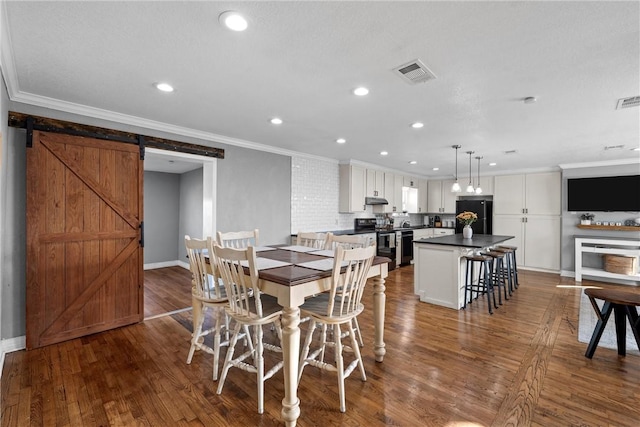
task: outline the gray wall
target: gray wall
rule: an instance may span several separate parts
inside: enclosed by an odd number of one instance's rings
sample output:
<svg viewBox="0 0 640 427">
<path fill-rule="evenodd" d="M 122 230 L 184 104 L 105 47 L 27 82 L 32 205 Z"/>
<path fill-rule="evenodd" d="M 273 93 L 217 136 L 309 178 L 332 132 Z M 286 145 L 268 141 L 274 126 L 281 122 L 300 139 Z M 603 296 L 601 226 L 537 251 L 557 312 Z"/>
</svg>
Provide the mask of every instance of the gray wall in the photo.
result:
<svg viewBox="0 0 640 427">
<path fill-rule="evenodd" d="M 2 133 L 2 164 L 1 168 L 0 209 L 2 213 L 1 235 L 0 242 L 2 246 L 2 259 L 0 267 L 2 293 L 0 310 L 2 338 L 21 336 L 25 333 L 24 325 L 26 316 L 25 307 L 25 292 L 26 272 L 25 255 L 26 229 L 25 225 L 26 193 L 26 132 L 7 127 L 7 115 L 8 97 L 3 81 L 2 88 L 2 114 L 0 118 Z"/>
<path fill-rule="evenodd" d="M 579 222 L 579 215 L 584 212 L 567 212 L 567 179 L 574 178 L 631 175 L 640 174 L 640 165 L 636 164 L 581 168 L 563 170 L 562 179 L 562 228 L 561 272 L 566 273 L 575 271 L 575 235 L 594 237 L 617 237 L 640 240 L 640 232 L 626 231 L 592 230 L 578 228 Z M 595 214 L 595 221 L 606 221 L 623 222 L 640 216 L 639 212 L 590 212 Z M 586 255 L 583 261 L 586 266 L 600 266 L 601 258 L 597 256 L 590 257 Z"/>
<path fill-rule="evenodd" d="M 172 261 L 178 259 L 178 247 L 176 243 L 178 239 L 180 196 L 180 174 L 144 171 L 144 209 L 145 237 L 144 264 Z"/>
<path fill-rule="evenodd" d="M 282 233 L 285 228 L 291 228 L 291 157 L 244 149 L 236 147 L 225 147 L 225 160 L 218 162 L 217 203 L 217 228 L 221 232 L 260 229 L 260 245 L 288 243 L 290 231 Z"/>
<path fill-rule="evenodd" d="M 290 234 L 291 208 L 291 157 L 206 141 L 80 115 L 9 101 L 3 84 L 2 112 L 0 124 L 3 133 L 0 199 L 2 203 L 2 264 L 0 268 L 2 280 L 2 299 L 0 308 L 2 340 L 25 335 L 25 240 L 26 172 L 24 131 L 11 128 L 5 131 L 8 117 L 5 110 L 13 111 L 147 135 L 178 140 L 190 143 L 225 149 L 225 159 L 218 160 L 217 193 L 216 212 L 219 231 L 260 228 L 263 243 L 286 243 Z"/>
<path fill-rule="evenodd" d="M 179 220 L 176 239 L 178 258 L 173 258 L 186 262 L 186 249 L 184 243 L 184 236 L 188 235 L 192 237 L 201 239 L 207 236 L 203 236 L 203 168 L 199 169 L 180 175 L 180 185 Z"/>
</svg>

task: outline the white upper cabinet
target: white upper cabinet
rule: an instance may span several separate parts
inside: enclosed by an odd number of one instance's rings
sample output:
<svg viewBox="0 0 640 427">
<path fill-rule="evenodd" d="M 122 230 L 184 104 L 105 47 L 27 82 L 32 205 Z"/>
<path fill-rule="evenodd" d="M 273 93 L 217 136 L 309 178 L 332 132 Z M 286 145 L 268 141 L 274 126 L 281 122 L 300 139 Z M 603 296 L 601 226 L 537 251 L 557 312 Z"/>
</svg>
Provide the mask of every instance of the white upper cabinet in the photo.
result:
<svg viewBox="0 0 640 427">
<path fill-rule="evenodd" d="M 403 179 L 403 186 L 408 187 L 414 188 L 418 188 L 418 179 L 410 176 L 404 176 Z"/>
<path fill-rule="evenodd" d="M 480 186 L 482 190 L 481 196 L 484 195 L 493 195 L 494 193 L 494 177 L 492 176 L 487 176 L 483 177 L 480 177 Z"/>
<path fill-rule="evenodd" d="M 557 172 L 543 173 L 526 175 L 525 200 L 525 205 L 528 214 L 541 215 L 561 215 L 561 175 L 558 171 Z"/>
<path fill-rule="evenodd" d="M 391 212 L 402 212 L 402 189 L 404 182 L 404 177 L 400 175 L 394 175 L 393 200 L 393 204 L 391 200 L 392 199 L 388 199 L 389 203 L 391 206 Z"/>
<path fill-rule="evenodd" d="M 519 175 L 495 176 L 494 202 L 494 214 L 537 215 L 561 215 L 561 177 L 559 172 L 542 173 Z"/>
<path fill-rule="evenodd" d="M 428 213 L 428 180 L 420 179 L 418 185 L 418 213 Z"/>
<path fill-rule="evenodd" d="M 494 214 L 514 214 L 519 215 L 524 213 L 525 203 L 524 193 L 525 189 L 524 185 L 525 179 L 525 175 L 506 175 L 495 177 L 495 188 L 493 200 L 493 210 Z"/>
<path fill-rule="evenodd" d="M 385 174 L 384 172 L 372 169 L 366 169 L 366 191 L 365 195 L 369 197 L 384 197 L 385 191 L 384 184 Z"/>
<path fill-rule="evenodd" d="M 456 207 L 457 193 L 452 193 L 451 190 L 454 180 L 447 180 L 439 181 L 433 180 L 435 181 L 428 181 L 427 188 L 427 205 L 429 213 L 450 213 L 455 214 Z"/>
<path fill-rule="evenodd" d="M 354 165 L 339 165 L 339 211 L 343 213 L 360 212 L 364 211 L 365 207 L 364 203 L 366 187 L 366 173 L 365 168 Z"/>
</svg>

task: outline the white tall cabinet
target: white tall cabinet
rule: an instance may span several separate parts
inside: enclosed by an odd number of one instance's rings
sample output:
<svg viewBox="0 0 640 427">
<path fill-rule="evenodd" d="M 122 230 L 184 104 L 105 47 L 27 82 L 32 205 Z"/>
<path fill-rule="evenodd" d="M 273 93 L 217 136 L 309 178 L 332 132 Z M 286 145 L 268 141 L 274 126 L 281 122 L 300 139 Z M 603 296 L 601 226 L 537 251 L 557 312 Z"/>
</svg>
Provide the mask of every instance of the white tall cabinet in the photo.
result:
<svg viewBox="0 0 640 427">
<path fill-rule="evenodd" d="M 561 212 L 561 177 L 559 172 L 496 176 L 494 182 L 493 210 L 494 214 L 493 234 L 500 235 L 514 235 L 515 239 L 509 242 L 509 245 L 518 246 L 517 261 L 519 265 L 532 268 L 556 271 L 560 270 Z"/>
<path fill-rule="evenodd" d="M 339 165 L 339 211 L 343 213 L 360 212 L 365 211 L 364 199 L 365 201 L 366 181 L 366 171 L 364 167 L 348 164 Z"/>
</svg>

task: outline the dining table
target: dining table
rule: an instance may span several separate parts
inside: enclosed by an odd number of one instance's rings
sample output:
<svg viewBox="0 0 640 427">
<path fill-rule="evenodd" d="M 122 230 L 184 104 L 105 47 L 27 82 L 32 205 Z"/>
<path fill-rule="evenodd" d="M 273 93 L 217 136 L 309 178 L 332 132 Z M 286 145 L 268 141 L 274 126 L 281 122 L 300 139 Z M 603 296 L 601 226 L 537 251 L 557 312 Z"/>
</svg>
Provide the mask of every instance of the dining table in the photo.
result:
<svg viewBox="0 0 640 427">
<path fill-rule="evenodd" d="M 283 307 L 281 320 L 284 387 L 285 395 L 282 401 L 281 415 L 285 425 L 291 427 L 295 426 L 300 414 L 300 400 L 297 394 L 300 344 L 300 307 L 308 297 L 327 291 L 331 288 L 334 251 L 294 245 L 255 246 L 260 290 L 264 293 L 276 297 L 279 305 Z M 374 341 L 373 350 L 376 362 L 382 362 L 386 353 L 384 340 L 385 294 L 385 280 L 388 275 L 389 258 L 376 256 L 367 276 L 373 280 L 373 295 Z"/>
</svg>

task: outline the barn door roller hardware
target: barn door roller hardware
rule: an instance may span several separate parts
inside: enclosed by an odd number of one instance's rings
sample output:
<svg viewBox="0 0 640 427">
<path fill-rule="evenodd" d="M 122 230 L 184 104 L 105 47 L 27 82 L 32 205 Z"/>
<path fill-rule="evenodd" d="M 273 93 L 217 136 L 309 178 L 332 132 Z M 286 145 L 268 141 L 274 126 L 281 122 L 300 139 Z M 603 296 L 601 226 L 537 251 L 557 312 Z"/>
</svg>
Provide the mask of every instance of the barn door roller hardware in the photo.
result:
<svg viewBox="0 0 640 427">
<path fill-rule="evenodd" d="M 27 147 L 32 147 L 33 134 L 34 130 L 66 134 L 140 145 L 141 159 L 144 159 L 145 146 L 171 151 L 187 153 L 222 159 L 224 158 L 224 150 L 222 149 L 193 144 L 161 138 L 147 136 L 110 129 L 36 116 L 15 112 L 8 112 L 8 123 L 10 127 L 27 129 Z"/>
</svg>

